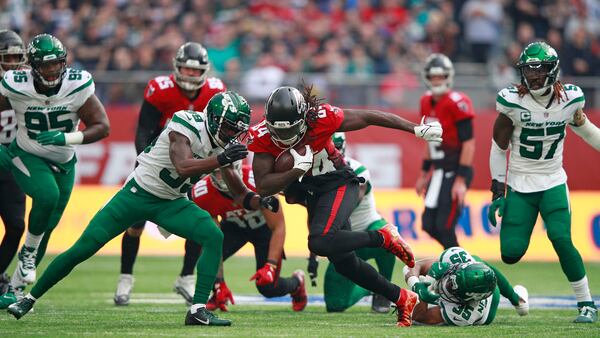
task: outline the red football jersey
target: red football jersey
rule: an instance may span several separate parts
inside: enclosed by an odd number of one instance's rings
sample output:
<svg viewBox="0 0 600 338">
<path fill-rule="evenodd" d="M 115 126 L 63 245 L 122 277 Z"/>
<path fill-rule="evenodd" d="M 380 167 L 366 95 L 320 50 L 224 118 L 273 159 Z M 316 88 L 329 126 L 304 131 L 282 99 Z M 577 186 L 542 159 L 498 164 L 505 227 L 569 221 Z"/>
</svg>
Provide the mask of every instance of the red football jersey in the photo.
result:
<svg viewBox="0 0 600 338">
<path fill-rule="evenodd" d="M 226 91 L 226 87 L 220 79 L 212 77 L 207 79 L 205 83 L 199 90 L 199 94 L 195 99 L 191 100 L 183 93 L 181 88 L 176 83 L 173 74 L 166 76 L 159 76 L 149 81 L 144 93 L 144 99 L 158 109 L 162 114 L 159 127 L 163 128 L 170 120 L 175 112 L 182 110 L 188 110 L 201 111 L 205 108 L 209 101 L 215 94 Z"/>
<path fill-rule="evenodd" d="M 432 94 L 429 90 L 421 97 L 420 104 L 420 112 L 421 116 L 425 116 L 425 122 L 434 121 L 439 121 L 443 129 L 443 142 L 439 145 L 429 144 L 431 157 L 437 167 L 442 167 L 446 169 L 454 169 L 458 165 L 462 144 L 458 137 L 458 132 L 456 126 L 457 122 L 467 119 L 471 119 L 475 116 L 471 100 L 466 94 L 454 91 L 450 91 L 441 97 L 437 102 L 433 103 Z"/>
<path fill-rule="evenodd" d="M 231 222 L 242 228 L 248 228 L 255 229 L 267 224 L 263 214 L 261 210 L 247 210 L 236 204 L 232 198 L 227 196 L 218 190 L 213 183 L 210 176 L 206 176 L 195 184 L 191 191 L 193 202 L 203 209 L 207 211 L 211 216 L 215 217 L 220 216 L 222 221 Z M 254 192 L 256 190 L 251 166 L 245 164 L 242 168 L 242 178 L 245 185 Z"/>
<path fill-rule="evenodd" d="M 317 176 L 340 169 L 340 165 L 345 164 L 342 155 L 335 147 L 332 140 L 332 136 L 340 127 L 344 118 L 344 113 L 342 109 L 326 104 L 320 105 L 315 120 L 310 122 L 307 132 L 303 138 L 299 143 L 301 145 L 310 145 L 314 155 L 313 160 L 313 166 L 311 171 L 309 170 L 305 176 Z M 248 149 L 253 152 L 258 153 L 269 153 L 276 157 L 280 155 L 284 150 L 273 143 L 269 132 L 266 126 L 266 122 L 264 119 L 259 123 L 249 129 L 249 138 Z"/>
</svg>

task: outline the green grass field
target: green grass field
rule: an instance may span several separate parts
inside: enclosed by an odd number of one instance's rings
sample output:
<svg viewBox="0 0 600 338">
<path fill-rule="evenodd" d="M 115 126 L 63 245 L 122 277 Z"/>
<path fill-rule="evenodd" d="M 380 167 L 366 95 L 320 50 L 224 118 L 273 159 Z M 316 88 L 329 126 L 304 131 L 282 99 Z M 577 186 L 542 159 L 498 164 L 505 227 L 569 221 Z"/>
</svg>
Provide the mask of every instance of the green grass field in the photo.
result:
<svg viewBox="0 0 600 338">
<path fill-rule="evenodd" d="M 187 307 L 174 296 L 170 296 L 172 285 L 181 267 L 181 257 L 139 257 L 135 269 L 136 280 L 131 306 L 117 308 L 111 303 L 118 276 L 119 258 L 110 256 L 98 256 L 86 261 L 37 302 L 34 312 L 17 321 L 7 314 L 0 315 L 0 337 L 92 337 L 101 336 L 124 337 L 179 337 L 202 336 L 241 337 L 373 337 L 416 336 L 538 337 L 542 336 L 573 337 L 600 337 L 600 325 L 571 324 L 576 314 L 575 308 L 547 309 L 532 309 L 528 317 L 519 317 L 513 309 L 501 308 L 493 324 L 485 327 L 423 327 L 399 328 L 395 326 L 395 314 L 372 314 L 369 307 L 358 306 L 345 313 L 328 314 L 323 306 L 308 306 L 303 313 L 293 313 L 289 304 L 264 306 L 252 305 L 237 305 L 230 307 L 230 312 L 222 316 L 233 320 L 233 326 L 225 328 L 201 327 L 187 327 L 182 325 Z M 522 263 L 515 266 L 507 266 L 497 262 L 496 266 L 502 270 L 513 284 L 522 284 L 529 288 L 530 295 L 549 296 L 571 295 L 571 290 L 557 263 Z M 237 257 L 227 262 L 225 266 L 226 280 L 235 295 L 256 295 L 254 284 L 247 281 L 255 270 L 253 258 Z M 600 264 L 586 264 L 593 292 L 600 293 Z M 293 258 L 285 262 L 282 275 L 287 276 L 296 269 L 306 267 L 306 259 Z M 317 289 L 308 286 L 308 294 L 322 294 L 322 278 Z M 393 280 L 403 286 L 399 263 Z M 321 279 L 327 264 L 322 259 L 319 269 Z M 165 303 L 151 303 L 152 298 L 172 300 Z M 52 257 L 48 257 L 38 271 L 43 271 Z"/>
</svg>

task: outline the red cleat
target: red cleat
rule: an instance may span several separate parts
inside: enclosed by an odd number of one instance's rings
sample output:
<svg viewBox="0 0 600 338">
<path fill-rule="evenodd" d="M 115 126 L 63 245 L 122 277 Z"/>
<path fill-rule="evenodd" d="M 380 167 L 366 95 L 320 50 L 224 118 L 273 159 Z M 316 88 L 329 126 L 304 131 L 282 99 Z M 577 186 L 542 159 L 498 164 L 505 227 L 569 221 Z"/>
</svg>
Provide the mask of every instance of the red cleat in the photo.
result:
<svg viewBox="0 0 600 338">
<path fill-rule="evenodd" d="M 405 289 L 401 289 L 400 297 L 395 306 L 395 311 L 397 315 L 397 326 L 404 327 L 408 327 L 412 325 L 412 315 L 415 307 L 419 302 L 418 295 L 410 290 Z"/>
<path fill-rule="evenodd" d="M 383 242 L 382 247 L 392 253 L 405 263 L 405 264 L 411 268 L 413 268 L 415 264 L 414 260 L 414 256 L 411 248 L 407 242 L 405 242 L 394 225 L 388 224 L 382 228 L 377 231 L 383 236 Z"/>
<path fill-rule="evenodd" d="M 300 283 L 297 289 L 290 294 L 292 301 L 292 309 L 297 312 L 304 310 L 307 304 L 307 294 L 305 286 L 305 276 L 303 270 L 297 270 L 291 275 L 299 279 Z"/>
</svg>

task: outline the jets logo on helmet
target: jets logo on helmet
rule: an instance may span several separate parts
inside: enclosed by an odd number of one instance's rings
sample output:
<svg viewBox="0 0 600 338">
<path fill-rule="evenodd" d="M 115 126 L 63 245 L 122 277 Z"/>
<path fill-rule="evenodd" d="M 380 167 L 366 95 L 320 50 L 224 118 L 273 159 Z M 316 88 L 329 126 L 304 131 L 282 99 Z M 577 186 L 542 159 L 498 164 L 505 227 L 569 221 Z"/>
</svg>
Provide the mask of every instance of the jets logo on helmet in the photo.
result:
<svg viewBox="0 0 600 338">
<path fill-rule="evenodd" d="M 453 85 L 454 69 L 452 62 L 447 56 L 437 53 L 432 54 L 426 59 L 424 68 L 422 74 L 424 82 L 430 91 L 435 95 L 440 95 L 445 93 L 451 89 Z M 434 84 L 431 79 L 435 76 L 441 76 L 445 77 L 444 81 L 440 84 Z"/>
<path fill-rule="evenodd" d="M 556 50 L 544 42 L 534 42 L 525 47 L 521 54 L 517 64 L 517 68 L 520 74 L 522 84 L 527 87 L 532 94 L 540 95 L 545 93 L 547 89 L 557 81 L 559 76 L 559 59 Z"/>
<path fill-rule="evenodd" d="M 479 301 L 491 296 L 497 286 L 497 279 L 495 273 L 486 264 L 477 262 L 469 262 L 454 265 L 450 267 L 434 285 L 435 291 L 443 300 L 458 304 L 463 304 L 472 301 Z"/>
<path fill-rule="evenodd" d="M 26 61 L 25 57 L 26 53 L 23 41 L 17 33 L 11 30 L 0 30 L 0 76 L 2 76 L 6 71 L 20 68 Z"/>
<path fill-rule="evenodd" d="M 346 146 L 346 137 L 344 132 L 335 132 L 332 137 L 332 140 L 336 149 L 337 149 L 343 154 L 345 154 Z"/>
<path fill-rule="evenodd" d="M 206 81 L 210 67 L 208 59 L 208 54 L 205 48 L 201 44 L 193 42 L 187 42 L 179 48 L 173 60 L 174 73 L 175 77 L 175 81 L 182 89 L 191 91 L 196 90 L 203 86 Z M 183 75 L 181 71 L 182 67 L 200 70 L 200 76 Z"/>
<path fill-rule="evenodd" d="M 28 61 L 31 66 L 34 80 L 42 84 L 43 86 L 51 88 L 60 85 L 66 72 L 66 66 L 67 52 L 62 43 L 54 36 L 47 34 L 41 34 L 34 37 L 27 47 L 27 57 Z"/>
<path fill-rule="evenodd" d="M 301 140 L 307 129 L 306 117 L 307 117 L 308 106 L 302 94 L 296 88 L 290 87 L 279 87 L 270 94 L 265 107 L 265 114 L 266 126 L 270 134 L 274 144 L 283 149 L 291 148 Z"/>
<path fill-rule="evenodd" d="M 213 96 L 209 101 L 206 108 L 207 126 L 209 134 L 215 143 L 223 148 L 229 143 L 234 141 L 243 133 L 248 132 L 251 114 L 251 110 L 249 105 L 244 97 L 232 91 L 228 91 L 223 93 L 219 93 Z"/>
</svg>

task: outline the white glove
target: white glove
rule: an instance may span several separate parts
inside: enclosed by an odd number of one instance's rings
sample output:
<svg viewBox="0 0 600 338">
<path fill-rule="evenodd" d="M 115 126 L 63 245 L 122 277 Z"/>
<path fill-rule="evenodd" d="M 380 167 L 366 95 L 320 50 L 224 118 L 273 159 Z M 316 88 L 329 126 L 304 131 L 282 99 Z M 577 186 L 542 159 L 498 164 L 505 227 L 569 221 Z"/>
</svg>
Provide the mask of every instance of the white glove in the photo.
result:
<svg viewBox="0 0 600 338">
<path fill-rule="evenodd" d="M 421 121 L 420 125 L 414 127 L 414 132 L 417 137 L 425 140 L 429 142 L 442 142 L 442 135 L 443 131 L 440 123 L 436 121 L 424 124 L 424 116 Z"/>
<path fill-rule="evenodd" d="M 301 155 L 292 148 L 290 152 L 294 159 L 294 166 L 293 168 L 302 170 L 303 172 L 307 172 L 312 166 L 313 159 L 313 155 L 312 150 L 309 145 L 305 145 L 306 149 L 305 155 Z"/>
</svg>

